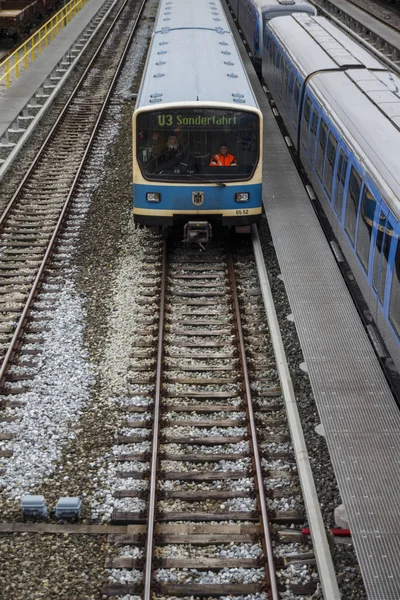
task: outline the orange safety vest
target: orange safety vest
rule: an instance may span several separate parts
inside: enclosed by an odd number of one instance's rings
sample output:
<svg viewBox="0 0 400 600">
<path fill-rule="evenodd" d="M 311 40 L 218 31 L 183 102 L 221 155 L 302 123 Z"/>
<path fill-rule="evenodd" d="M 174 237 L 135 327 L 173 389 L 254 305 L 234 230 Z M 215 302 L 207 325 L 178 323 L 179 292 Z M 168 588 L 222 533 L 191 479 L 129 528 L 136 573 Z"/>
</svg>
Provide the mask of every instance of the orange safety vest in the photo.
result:
<svg viewBox="0 0 400 600">
<path fill-rule="evenodd" d="M 233 155 L 229 154 L 223 155 L 219 153 L 213 156 L 210 162 L 210 166 L 220 166 L 224 167 L 231 166 L 237 166 L 236 158 Z"/>
</svg>

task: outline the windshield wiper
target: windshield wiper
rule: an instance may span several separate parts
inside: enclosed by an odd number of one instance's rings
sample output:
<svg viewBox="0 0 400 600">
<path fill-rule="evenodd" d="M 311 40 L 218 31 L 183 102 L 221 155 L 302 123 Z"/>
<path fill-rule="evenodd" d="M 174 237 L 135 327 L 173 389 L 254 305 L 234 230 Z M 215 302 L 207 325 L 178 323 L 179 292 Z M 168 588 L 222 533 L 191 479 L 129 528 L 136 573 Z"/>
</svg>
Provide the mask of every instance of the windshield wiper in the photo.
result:
<svg viewBox="0 0 400 600">
<path fill-rule="evenodd" d="M 214 184 L 218 185 L 222 187 L 226 187 L 226 183 L 219 181 L 217 181 L 207 180 L 199 176 L 194 175 L 189 173 L 184 174 L 184 175 L 191 178 L 196 181 L 201 181 L 199 182 Z"/>
</svg>

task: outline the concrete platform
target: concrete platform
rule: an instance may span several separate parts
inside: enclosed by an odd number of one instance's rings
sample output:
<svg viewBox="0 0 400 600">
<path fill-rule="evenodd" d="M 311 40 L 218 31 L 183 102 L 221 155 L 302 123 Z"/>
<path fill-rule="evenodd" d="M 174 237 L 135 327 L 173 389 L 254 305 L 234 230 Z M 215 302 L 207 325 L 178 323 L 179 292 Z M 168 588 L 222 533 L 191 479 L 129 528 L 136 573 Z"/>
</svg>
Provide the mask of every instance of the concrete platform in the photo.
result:
<svg viewBox="0 0 400 600">
<path fill-rule="evenodd" d="M 0 95 L 0 138 L 5 134 L 11 123 L 15 122 L 18 116 L 35 93 L 58 64 L 100 9 L 107 0 L 90 0 L 84 7 L 47 47 L 44 47 L 42 53 L 38 55 L 36 59 L 26 70 L 21 69 L 19 78 L 14 80 L 9 88 L 5 88 Z"/>
<path fill-rule="evenodd" d="M 376 600 L 400 600 L 400 500 L 400 413 L 336 262 L 269 105 L 265 94 L 230 18 L 230 22 L 264 118 L 263 202 L 311 383 L 343 502 L 348 516 L 352 537 L 369 599 Z"/>
</svg>

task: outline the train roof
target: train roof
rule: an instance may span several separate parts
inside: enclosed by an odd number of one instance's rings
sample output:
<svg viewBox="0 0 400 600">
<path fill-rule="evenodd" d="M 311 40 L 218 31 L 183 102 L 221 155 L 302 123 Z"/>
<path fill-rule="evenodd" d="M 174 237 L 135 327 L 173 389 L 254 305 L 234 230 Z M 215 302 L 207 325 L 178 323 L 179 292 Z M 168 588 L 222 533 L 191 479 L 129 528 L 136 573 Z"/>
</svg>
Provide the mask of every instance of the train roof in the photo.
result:
<svg viewBox="0 0 400 600">
<path fill-rule="evenodd" d="M 232 108 L 242 109 L 248 107 L 259 108 L 233 37 L 230 31 L 220 0 L 161 0 L 136 107 L 140 108 L 179 102 L 215 102 L 232 104 Z"/>
<path fill-rule="evenodd" d="M 349 140 L 349 134 L 356 143 L 357 147 L 350 141 L 350 146 L 361 164 L 367 169 L 375 183 L 397 217 L 400 218 L 400 131 L 394 127 L 390 119 L 373 104 L 369 99 L 359 88 L 354 86 L 353 80 L 345 73 L 339 71 L 334 73 L 323 74 L 312 80 L 311 85 L 312 90 L 320 99 L 338 128 Z M 386 80 L 388 87 L 400 86 L 400 78 L 394 75 L 394 81 Z M 358 72 L 357 76 L 361 77 L 362 73 Z M 381 80 L 385 84 L 383 76 Z M 368 71 L 363 73 L 368 75 Z"/>
<path fill-rule="evenodd" d="M 315 7 L 305 0 L 250 0 L 253 4 L 259 8 L 263 14 L 266 15 L 271 12 L 273 17 L 275 13 L 280 14 L 285 13 L 302 12 L 316 15 L 316 11 Z"/>
<path fill-rule="evenodd" d="M 297 65 L 307 73 L 322 69 L 349 66 L 363 66 L 370 69 L 380 69 L 384 67 L 375 57 L 341 30 L 331 23 L 327 18 L 301 13 L 283 17 L 278 17 L 269 23 L 268 27 L 280 40 L 294 58 Z"/>
<path fill-rule="evenodd" d="M 377 184 L 383 186 L 382 177 L 389 186 L 391 194 L 386 190 L 382 190 L 396 214 L 400 216 L 400 77 L 389 71 L 386 67 L 350 38 L 323 17 L 311 17 L 303 15 L 296 15 L 283 19 L 277 18 L 271 24 L 271 28 L 304 76 L 320 71 L 318 75 L 311 78 L 309 85 L 317 94 L 338 127 L 346 136 L 350 135 L 362 151 L 358 157 L 362 163 L 368 160 Z M 335 72 L 323 73 L 324 69 L 333 69 L 339 67 L 344 70 Z"/>
<path fill-rule="evenodd" d="M 166 28 L 176 29 L 179 28 L 193 28 L 212 29 L 221 28 L 225 31 L 230 32 L 229 24 L 220 0 L 161 0 L 157 14 L 155 23 L 154 32 L 160 31 Z"/>
</svg>

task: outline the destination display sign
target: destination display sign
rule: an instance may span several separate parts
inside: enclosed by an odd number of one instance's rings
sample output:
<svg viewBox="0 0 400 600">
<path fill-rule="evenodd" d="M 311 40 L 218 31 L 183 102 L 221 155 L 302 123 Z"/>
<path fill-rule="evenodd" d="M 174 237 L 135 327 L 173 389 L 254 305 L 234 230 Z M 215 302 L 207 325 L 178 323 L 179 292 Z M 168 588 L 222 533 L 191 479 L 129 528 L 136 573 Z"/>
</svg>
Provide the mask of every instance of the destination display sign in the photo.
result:
<svg viewBox="0 0 400 600">
<path fill-rule="evenodd" d="M 228 126 L 230 127 L 238 125 L 237 114 L 229 115 L 218 113 L 209 114 L 209 110 L 207 116 L 203 114 L 193 115 L 175 112 L 156 114 L 158 128 L 159 127 L 173 128 L 179 126 L 195 127 L 198 126 L 214 127 Z"/>
</svg>

